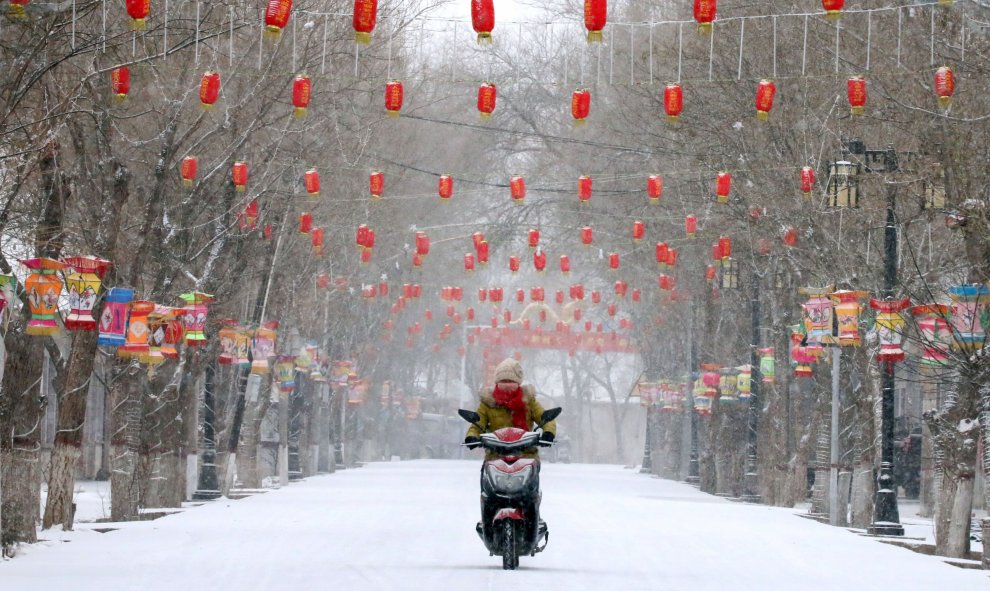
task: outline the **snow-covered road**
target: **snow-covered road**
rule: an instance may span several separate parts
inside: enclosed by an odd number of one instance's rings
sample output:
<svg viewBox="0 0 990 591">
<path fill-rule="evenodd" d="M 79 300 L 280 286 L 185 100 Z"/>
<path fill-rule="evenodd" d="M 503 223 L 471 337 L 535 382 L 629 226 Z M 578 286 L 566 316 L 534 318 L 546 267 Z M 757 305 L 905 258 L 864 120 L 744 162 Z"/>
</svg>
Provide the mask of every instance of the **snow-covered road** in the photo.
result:
<svg viewBox="0 0 990 591">
<path fill-rule="evenodd" d="M 453 590 L 620 591 L 702 590 L 725 591 L 894 589 L 901 591 L 948 589 L 959 591 L 990 589 L 988 572 L 963 570 L 922 555 L 797 517 L 793 511 L 730 502 L 705 495 L 686 485 L 648 477 L 620 467 L 545 464 L 543 513 L 552 531 L 547 551 L 535 557 L 523 557 L 518 572 L 503 571 L 498 557 L 489 557 L 473 530 L 478 516 L 478 462 L 417 461 L 376 464 L 328 475 L 237 501 L 220 500 L 154 521 L 124 524 L 119 530 L 100 534 L 84 524 L 64 542 L 50 542 L 25 549 L 16 559 L 0 563 L 0 589 L 71 589 L 75 591 L 324 590 Z"/>
</svg>

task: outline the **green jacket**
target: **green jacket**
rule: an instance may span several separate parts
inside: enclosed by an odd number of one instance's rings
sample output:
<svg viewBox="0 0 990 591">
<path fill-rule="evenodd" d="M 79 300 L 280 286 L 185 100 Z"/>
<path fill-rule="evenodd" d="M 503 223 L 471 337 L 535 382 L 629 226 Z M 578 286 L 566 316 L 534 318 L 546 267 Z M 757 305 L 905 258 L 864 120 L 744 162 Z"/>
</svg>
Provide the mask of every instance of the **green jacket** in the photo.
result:
<svg viewBox="0 0 990 591">
<path fill-rule="evenodd" d="M 495 402 L 491 390 L 481 390 L 480 395 L 480 402 L 477 412 L 480 417 L 479 425 L 481 429 L 474 425 L 470 426 L 465 436 L 478 436 L 482 433 L 494 432 L 499 429 L 513 426 L 511 411 Z M 537 399 L 534 387 L 530 385 L 523 385 L 523 395 L 527 408 L 527 420 L 531 429 L 537 424 L 544 411 L 543 407 Z M 556 437 L 556 422 L 552 421 L 543 426 L 543 431 L 553 433 Z"/>
</svg>

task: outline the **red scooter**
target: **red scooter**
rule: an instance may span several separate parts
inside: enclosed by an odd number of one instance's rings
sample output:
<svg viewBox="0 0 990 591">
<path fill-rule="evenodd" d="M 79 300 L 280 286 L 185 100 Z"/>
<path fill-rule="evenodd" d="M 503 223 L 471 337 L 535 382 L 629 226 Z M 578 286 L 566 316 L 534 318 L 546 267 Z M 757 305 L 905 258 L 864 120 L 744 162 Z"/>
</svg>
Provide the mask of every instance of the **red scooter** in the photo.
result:
<svg viewBox="0 0 990 591">
<path fill-rule="evenodd" d="M 544 550 L 548 542 L 549 533 L 545 522 L 539 518 L 541 495 L 539 483 L 540 462 L 538 458 L 524 458 L 523 454 L 540 446 L 549 447 L 549 443 L 540 441 L 542 427 L 556 418 L 563 409 L 557 407 L 545 411 L 541 417 L 536 431 L 527 431 L 517 428 L 503 428 L 480 436 L 480 443 L 467 444 L 470 448 L 481 447 L 488 451 L 481 472 L 481 505 L 482 519 L 475 528 L 491 555 L 502 556 L 504 570 L 513 570 L 519 566 L 519 556 L 535 554 Z M 459 415 L 467 421 L 478 426 L 481 417 L 474 411 L 458 410 Z"/>
</svg>

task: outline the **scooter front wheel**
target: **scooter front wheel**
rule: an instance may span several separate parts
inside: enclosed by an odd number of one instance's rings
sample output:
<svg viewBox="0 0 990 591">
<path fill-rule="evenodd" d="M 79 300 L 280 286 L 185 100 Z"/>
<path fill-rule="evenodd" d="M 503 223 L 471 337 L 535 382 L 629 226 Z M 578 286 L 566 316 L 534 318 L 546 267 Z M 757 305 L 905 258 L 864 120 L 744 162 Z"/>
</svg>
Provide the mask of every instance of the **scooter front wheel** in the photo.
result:
<svg viewBox="0 0 990 591">
<path fill-rule="evenodd" d="M 513 570 L 518 567 L 519 561 L 516 528 L 517 530 L 516 521 L 511 519 L 504 519 L 501 524 L 500 532 L 502 536 L 502 548 L 503 570 Z"/>
</svg>

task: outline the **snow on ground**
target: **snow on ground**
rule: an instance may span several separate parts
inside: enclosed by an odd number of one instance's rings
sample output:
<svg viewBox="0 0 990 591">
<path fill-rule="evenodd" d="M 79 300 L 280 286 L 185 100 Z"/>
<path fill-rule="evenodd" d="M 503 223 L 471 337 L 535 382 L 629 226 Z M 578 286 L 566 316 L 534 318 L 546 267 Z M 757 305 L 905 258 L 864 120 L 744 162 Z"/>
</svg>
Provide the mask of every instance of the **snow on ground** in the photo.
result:
<svg viewBox="0 0 990 591">
<path fill-rule="evenodd" d="M 47 542 L 22 549 L 15 559 L 0 563 L 0 588 L 71 588 L 75 591 L 208 589 L 255 590 L 309 590 L 328 586 L 349 591 L 461 589 L 517 590 L 521 587 L 575 591 L 753 590 L 796 589 L 804 591 L 890 588 L 905 591 L 947 588 L 962 591 L 990 589 L 988 572 L 958 569 L 939 560 L 796 516 L 793 510 L 741 504 L 706 495 L 685 484 L 652 478 L 615 466 L 545 464 L 543 514 L 550 526 L 550 543 L 544 554 L 522 558 L 519 572 L 502 571 L 500 558 L 488 556 L 473 530 L 478 516 L 478 463 L 470 461 L 415 461 L 376 464 L 319 477 L 237 501 L 219 500 L 156 520 L 130 523 L 119 530 L 100 534 L 93 528 L 115 524 L 82 524 L 74 533 L 44 532 Z"/>
</svg>

